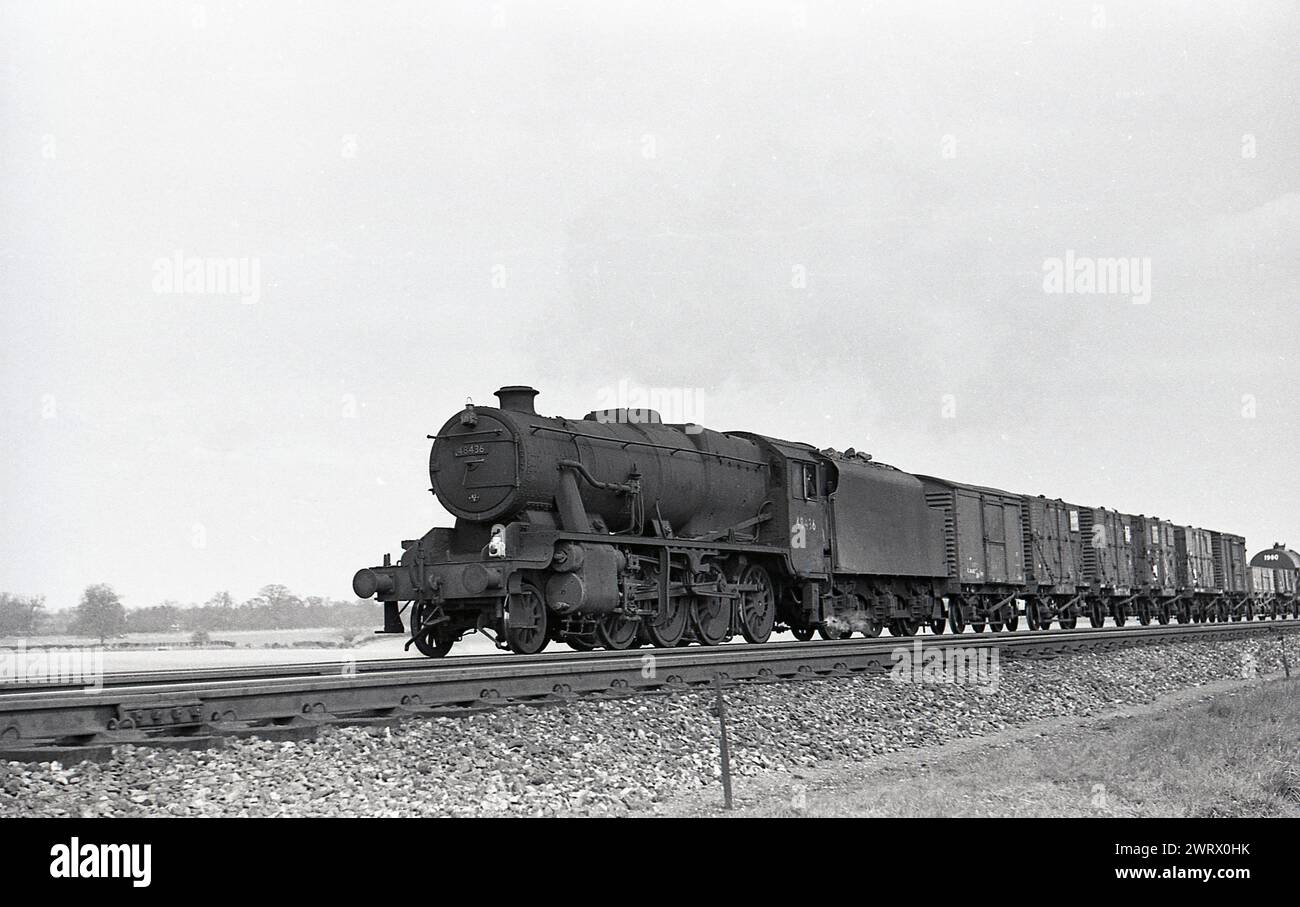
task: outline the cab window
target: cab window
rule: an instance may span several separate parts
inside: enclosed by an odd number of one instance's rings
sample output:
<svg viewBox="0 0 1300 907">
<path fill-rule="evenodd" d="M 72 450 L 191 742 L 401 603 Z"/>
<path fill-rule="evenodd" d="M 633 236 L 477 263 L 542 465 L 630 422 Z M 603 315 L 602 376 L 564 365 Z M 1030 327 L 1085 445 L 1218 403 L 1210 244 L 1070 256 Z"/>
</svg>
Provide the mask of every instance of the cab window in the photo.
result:
<svg viewBox="0 0 1300 907">
<path fill-rule="evenodd" d="M 812 464 L 804 464 L 802 468 L 803 476 L 803 493 L 805 499 L 810 500 L 817 498 L 819 495 L 819 491 L 817 477 L 817 467 Z"/>
</svg>

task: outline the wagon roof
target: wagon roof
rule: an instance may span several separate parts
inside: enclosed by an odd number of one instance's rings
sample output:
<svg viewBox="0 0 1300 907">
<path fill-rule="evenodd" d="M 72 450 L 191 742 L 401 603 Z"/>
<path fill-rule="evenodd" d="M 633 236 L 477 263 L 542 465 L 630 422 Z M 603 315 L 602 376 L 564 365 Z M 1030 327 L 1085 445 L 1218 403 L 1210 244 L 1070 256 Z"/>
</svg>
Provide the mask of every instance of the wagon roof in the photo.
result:
<svg viewBox="0 0 1300 907">
<path fill-rule="evenodd" d="M 1254 567 L 1270 567 L 1278 569 L 1300 570 L 1300 554 L 1281 545 L 1275 545 L 1274 547 L 1260 551 L 1251 558 L 1250 565 Z M 1265 555 L 1280 555 L 1277 560 L 1265 560 Z"/>
<path fill-rule="evenodd" d="M 995 494 L 1019 499 L 1026 496 L 998 488 L 959 482 L 941 477 L 917 474 L 918 479 L 960 489 L 982 492 L 988 494 Z"/>
</svg>

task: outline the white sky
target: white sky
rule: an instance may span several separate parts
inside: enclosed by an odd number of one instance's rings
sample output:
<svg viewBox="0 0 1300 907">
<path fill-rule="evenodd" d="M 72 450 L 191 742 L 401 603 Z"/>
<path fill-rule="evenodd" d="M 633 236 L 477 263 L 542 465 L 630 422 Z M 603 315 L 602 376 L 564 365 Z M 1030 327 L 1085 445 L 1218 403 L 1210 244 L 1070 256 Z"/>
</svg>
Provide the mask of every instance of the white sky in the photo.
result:
<svg viewBox="0 0 1300 907">
<path fill-rule="evenodd" d="M 1294 3 L 1104 3 L 672 4 L 32 3 L 0 2 L 0 455 L 0 590 L 45 593 L 52 607 L 70 606 L 89 582 L 113 583 L 129 606 L 202 600 L 222 588 L 243 599 L 270 581 L 310 594 L 350 597 L 350 575 L 442 517 L 428 490 L 426 437 L 469 397 L 487 404 L 500 384 L 533 383 L 541 412 L 581 417 L 621 383 L 692 390 L 693 415 L 705 424 L 863 450 L 908 469 L 1244 533 L 1252 549 L 1300 537 L 1300 470 L 1297 462 L 1300 221 L 1300 16 Z M 1043 262 L 1066 255 L 1150 258 L 1152 299 L 1044 293 Z M 257 260 L 259 299 L 154 293 L 155 261 L 182 255 Z"/>
</svg>

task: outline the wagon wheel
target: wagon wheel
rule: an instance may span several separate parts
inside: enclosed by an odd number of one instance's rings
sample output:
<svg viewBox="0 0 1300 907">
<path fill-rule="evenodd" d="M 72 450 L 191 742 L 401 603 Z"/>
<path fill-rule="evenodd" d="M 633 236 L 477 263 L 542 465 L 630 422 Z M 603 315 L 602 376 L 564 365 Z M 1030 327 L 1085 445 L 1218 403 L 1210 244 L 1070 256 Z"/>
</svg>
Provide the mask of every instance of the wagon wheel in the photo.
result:
<svg viewBox="0 0 1300 907">
<path fill-rule="evenodd" d="M 453 645 L 455 640 L 453 636 L 435 625 L 427 628 L 422 627 L 428 611 L 434 606 L 431 602 L 417 601 L 413 606 L 411 617 L 412 636 L 413 642 L 418 651 L 427 657 L 438 658 L 445 657 Z"/>
<path fill-rule="evenodd" d="M 655 614 L 643 619 L 641 625 L 641 635 L 644 641 L 660 648 L 675 648 L 682 642 L 690 616 L 688 603 L 685 596 L 676 596 L 668 595 L 666 609 L 661 610 L 657 598 L 655 602 Z M 657 567 L 647 566 L 644 571 L 645 576 L 657 593 L 660 583 L 668 581 L 666 577 L 660 577 Z"/>
<path fill-rule="evenodd" d="M 1039 606 L 1035 600 L 1030 599 L 1026 601 L 1025 613 L 1027 626 L 1030 631 L 1036 631 L 1040 629 L 1041 625 L 1039 617 Z"/>
<path fill-rule="evenodd" d="M 1005 627 L 1007 631 L 1012 632 L 1017 631 L 1019 624 L 1019 614 L 1014 605 L 1010 618 L 1005 621 Z"/>
<path fill-rule="evenodd" d="M 1156 618 L 1159 624 L 1164 625 L 1169 623 L 1171 618 L 1171 607 L 1167 602 L 1159 605 L 1157 609 Z"/>
<path fill-rule="evenodd" d="M 1128 612 L 1125 606 L 1121 604 L 1116 604 L 1113 609 L 1113 616 L 1116 626 L 1122 627 L 1127 623 L 1128 617 Z"/>
<path fill-rule="evenodd" d="M 989 625 L 990 630 L 995 633 L 1000 632 L 1003 630 L 1004 625 L 1002 621 L 990 620 Z"/>
<path fill-rule="evenodd" d="M 944 633 L 947 622 L 942 616 L 937 618 L 931 618 L 928 622 L 931 632 L 935 635 L 940 635 Z"/>
<path fill-rule="evenodd" d="M 973 620 L 971 623 L 971 628 L 974 633 L 983 633 L 985 629 L 985 621 L 981 619 L 979 620 Z"/>
<path fill-rule="evenodd" d="M 889 629 L 891 636 L 902 637 L 906 637 L 915 636 L 919 628 L 918 622 L 914 620 L 906 618 L 897 618 L 890 621 Z"/>
<path fill-rule="evenodd" d="M 824 622 L 818 626 L 817 631 L 823 640 L 837 640 L 849 638 L 852 632 L 851 629 L 843 629 L 836 627 L 830 627 Z"/>
<path fill-rule="evenodd" d="M 537 588 L 530 584 L 524 584 L 520 592 L 509 597 L 506 625 L 506 640 L 512 651 L 526 655 L 539 653 L 545 648 L 549 640 L 547 624 L 548 618 L 545 602 Z"/>
<path fill-rule="evenodd" d="M 949 605 L 948 624 L 954 634 L 960 634 L 965 631 L 966 625 L 964 611 L 962 604 L 957 601 L 950 601 Z"/>
<path fill-rule="evenodd" d="M 1093 601 L 1090 607 L 1089 616 L 1089 620 L 1092 627 L 1099 628 L 1103 626 L 1105 622 L 1105 614 L 1103 606 L 1100 601 Z"/>
<path fill-rule="evenodd" d="M 767 573 L 759 564 L 751 564 L 742 572 L 739 582 L 743 585 L 754 585 L 756 589 L 741 594 L 739 613 L 739 621 L 742 634 L 749 643 L 766 643 L 770 637 L 775 623 L 776 611 L 776 595 Z"/>
<path fill-rule="evenodd" d="M 1072 615 L 1068 617 L 1060 617 L 1059 620 L 1060 628 L 1068 630 L 1072 630 L 1076 628 L 1077 624 L 1077 615 Z"/>
<path fill-rule="evenodd" d="M 640 622 L 621 613 L 609 613 L 602 616 L 597 625 L 595 636 L 599 644 L 610 650 L 625 650 L 632 646 L 638 634 Z"/>
<path fill-rule="evenodd" d="M 689 611 L 696 638 L 702 645 L 711 646 L 720 644 L 726 640 L 730 634 L 730 603 L 728 599 L 716 596 L 695 596 L 692 601 Z M 808 628 L 808 635 L 804 639 L 811 638 L 812 628 Z M 796 638 L 800 638 L 796 629 Z"/>
<path fill-rule="evenodd" d="M 1037 609 L 1037 616 L 1040 630 L 1049 630 L 1052 626 L 1054 614 L 1051 605 L 1043 605 L 1039 603 Z"/>
</svg>

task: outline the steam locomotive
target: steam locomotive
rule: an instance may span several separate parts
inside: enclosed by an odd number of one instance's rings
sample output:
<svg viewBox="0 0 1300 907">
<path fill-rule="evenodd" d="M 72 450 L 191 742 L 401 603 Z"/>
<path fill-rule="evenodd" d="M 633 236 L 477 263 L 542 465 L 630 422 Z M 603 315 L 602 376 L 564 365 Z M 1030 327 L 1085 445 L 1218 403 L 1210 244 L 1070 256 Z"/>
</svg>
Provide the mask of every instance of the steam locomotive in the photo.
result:
<svg viewBox="0 0 1300 907">
<path fill-rule="evenodd" d="M 851 449 L 841 452 L 754 434 L 663 423 L 651 410 L 601 410 L 576 420 L 538 415 L 531 387 L 511 386 L 497 390 L 498 407 L 467 405 L 433 436 L 429 467 L 433 491 L 456 525 L 430 529 L 421 539 L 404 541 L 400 560 L 358 570 L 352 583 L 356 596 L 383 602 L 385 633 L 404 634 L 403 614 L 409 603 L 410 644 L 429 657 L 443 657 L 466 633 L 483 632 L 502 649 L 532 655 L 554 640 L 578 650 L 720 644 L 738 634 L 752 644 L 786 628 L 798 639 L 914 634 L 926 626 L 934 633 L 1017 629 L 1022 611 L 1031 629 L 1073 628 L 1084 614 L 1095 627 L 1106 621 L 1199 621 L 1297 613 L 1296 554 L 1280 547 L 1250 568 L 1239 536 L 903 472 Z"/>
</svg>

